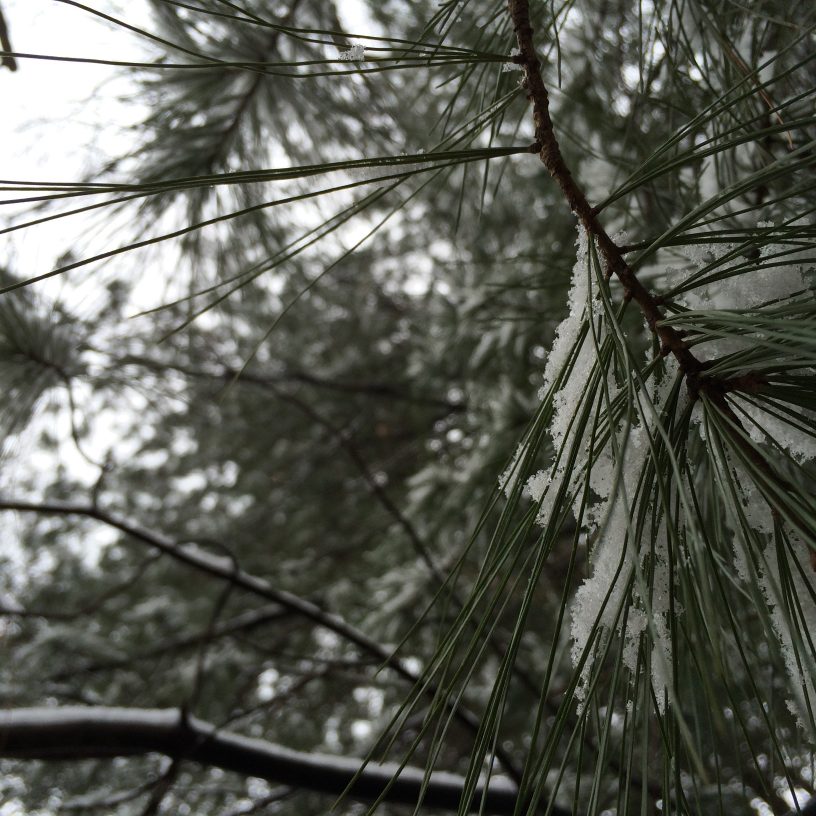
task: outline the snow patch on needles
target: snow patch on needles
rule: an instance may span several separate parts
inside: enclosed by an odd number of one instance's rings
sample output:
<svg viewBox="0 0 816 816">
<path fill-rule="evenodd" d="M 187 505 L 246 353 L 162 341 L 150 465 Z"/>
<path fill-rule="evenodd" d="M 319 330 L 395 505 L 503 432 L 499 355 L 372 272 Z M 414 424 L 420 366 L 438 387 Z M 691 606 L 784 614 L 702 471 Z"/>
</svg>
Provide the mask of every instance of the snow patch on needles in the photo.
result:
<svg viewBox="0 0 816 816">
<path fill-rule="evenodd" d="M 623 663 L 633 672 L 637 671 L 639 646 L 648 632 L 647 643 L 651 643 L 651 676 L 659 711 L 665 714 L 666 702 L 673 700 L 671 619 L 682 613 L 682 605 L 671 601 L 674 595 L 670 568 L 671 558 L 664 518 L 649 546 L 649 531 L 637 530 L 636 508 L 650 488 L 642 485 L 650 459 L 649 435 L 655 432 L 656 417 L 654 422 L 634 426 L 618 440 L 617 454 L 607 448 L 598 459 L 601 468 L 591 467 L 591 490 L 601 498 L 587 518 L 603 518 L 591 561 L 592 573 L 576 591 L 571 612 L 572 659 L 575 666 L 579 664 L 594 635 L 599 632 L 602 641 L 591 646 L 597 651 L 611 633 L 617 633 L 623 640 Z M 594 660 L 591 653 L 586 659 L 576 694 L 580 709 L 584 702 Z M 675 382 L 675 377 L 665 375 L 655 402 L 656 411 Z M 646 574 L 647 559 L 652 578 Z"/>
<path fill-rule="evenodd" d="M 349 49 L 339 52 L 338 59 L 342 61 L 361 62 L 365 60 L 365 47 L 360 44 L 354 44 Z"/>
<path fill-rule="evenodd" d="M 775 521 L 770 509 L 744 468 L 729 458 L 728 466 L 734 470 L 742 495 L 742 511 L 755 537 L 741 531 L 738 518 L 730 522 L 736 531 L 732 541 L 734 564 L 740 578 L 744 583 L 758 586 L 770 613 L 771 620 L 791 683 L 789 687 L 793 692 L 793 699 L 788 699 L 788 707 L 804 731 L 811 733 L 814 724 L 813 719 L 816 709 L 816 606 L 816 581 L 810 561 L 810 548 L 802 541 L 791 536 L 790 544 L 774 538 Z"/>
<path fill-rule="evenodd" d="M 532 500 L 540 504 L 538 520 L 543 525 L 547 523 L 552 513 L 558 493 L 566 476 L 571 479 L 570 492 L 577 493 L 576 484 L 580 484 L 580 474 L 586 464 L 589 451 L 583 450 L 567 475 L 568 453 L 577 441 L 578 426 L 576 407 L 585 402 L 589 388 L 589 384 L 598 363 L 596 349 L 587 321 L 601 314 L 601 305 L 594 300 L 591 284 L 588 235 L 582 226 L 578 226 L 577 256 L 568 297 L 569 313 L 557 328 L 553 345 L 545 366 L 543 388 L 539 394 L 543 398 L 560 381 L 560 386 L 553 398 L 554 413 L 549 432 L 558 455 L 556 463 L 550 471 L 540 471 L 529 479 L 526 489 Z"/>
<path fill-rule="evenodd" d="M 592 575 L 583 581 L 573 599 L 571 628 L 572 642 L 571 656 L 575 667 L 579 664 L 595 633 L 600 631 L 602 638 L 614 631 L 620 631 L 619 621 L 624 607 L 629 600 L 631 579 L 636 563 L 638 542 L 633 540 L 635 531 L 632 511 L 637 501 L 638 483 L 647 460 L 648 446 L 643 440 L 643 430 L 633 428 L 625 439 L 620 440 L 616 473 L 607 483 L 599 486 L 606 517 L 601 527 L 592 558 Z M 593 663 L 591 654 L 585 661 L 576 695 L 580 708 L 583 703 Z M 632 638 L 636 639 L 645 626 L 645 617 L 636 615 L 632 621 Z M 593 648 L 597 651 L 602 645 L 596 642 Z"/>
<path fill-rule="evenodd" d="M 795 541 L 792 554 L 787 555 L 791 586 L 783 597 L 779 563 L 776 558 L 768 558 L 768 571 L 759 582 L 763 592 L 772 604 L 771 618 L 779 639 L 787 671 L 790 677 L 794 698 L 788 701 L 788 707 L 805 733 L 812 733 L 816 708 L 816 658 L 812 639 L 816 637 L 816 604 L 813 600 L 813 571 L 810 565 L 810 551 L 807 545 L 800 541 Z"/>
<path fill-rule="evenodd" d="M 665 532 L 651 547 L 651 598 L 641 599 L 633 589 L 633 576 L 645 559 L 635 522 L 635 508 L 642 497 L 641 480 L 651 457 L 649 437 L 660 420 L 660 411 L 676 383 L 680 371 L 674 359 L 663 360 L 661 380 L 638 399 L 652 403 L 640 412 L 648 419 L 620 430 L 610 427 L 610 437 L 602 444 L 578 437 L 586 432 L 576 419 L 583 408 L 596 406 L 599 400 L 614 400 L 619 390 L 610 371 L 599 371 L 598 347 L 605 337 L 602 305 L 593 294 L 589 239 L 585 231 L 579 227 L 576 259 L 568 301 L 569 313 L 559 326 L 545 369 L 542 396 L 557 388 L 553 398 L 553 418 L 549 430 L 558 455 L 554 468 L 537 473 L 527 482 L 527 493 L 540 504 L 539 522 L 548 523 L 558 494 L 567 479 L 566 499 L 574 501 L 574 513 L 588 531 L 601 527 L 592 557 L 592 575 L 577 589 L 571 612 L 572 661 L 576 666 L 585 658 L 576 698 L 582 707 L 596 654 L 604 643 L 592 640 L 598 633 L 603 640 L 615 632 L 623 639 L 626 665 L 635 672 L 640 641 L 648 631 L 652 645 L 652 680 L 661 711 L 672 697 L 671 652 L 669 609 L 672 592 Z M 590 497 L 584 497 L 583 483 L 589 467 Z M 569 464 L 569 451 L 576 455 Z M 594 322 L 596 337 L 588 322 Z"/>
<path fill-rule="evenodd" d="M 812 250 L 792 248 L 790 244 L 774 241 L 760 247 L 749 247 L 740 255 L 738 243 L 701 244 L 686 248 L 685 253 L 697 271 L 706 269 L 706 275 L 727 276 L 703 283 L 685 294 L 681 301 L 688 309 L 689 328 L 699 332 L 704 341 L 695 345 L 700 360 L 710 360 L 740 352 L 746 352 L 762 340 L 764 330 L 759 310 L 763 307 L 795 303 L 800 296 L 812 297 Z M 816 413 L 801 407 L 773 403 L 760 395 L 749 398 L 735 393 L 731 398 L 747 418 L 744 424 L 753 441 L 759 443 L 776 442 L 799 463 L 816 459 Z M 741 315 L 757 309 L 757 328 L 755 333 L 727 320 L 736 313 Z M 777 228 L 771 221 L 759 221 L 756 228 L 764 232 L 764 239 Z M 691 420 L 699 424 L 703 412 L 696 408 Z M 785 312 L 771 317 L 778 322 L 785 319 Z M 668 267 L 667 273 L 676 275 L 677 271 Z M 784 229 L 778 227 L 780 236 L 784 236 Z M 747 268 L 752 262 L 757 268 Z M 716 312 L 723 313 L 719 321 Z M 778 330 L 784 336 L 784 328 Z"/>
<path fill-rule="evenodd" d="M 813 297 L 813 251 L 785 241 L 787 226 L 777 227 L 768 220 L 756 224 L 763 246 L 747 244 L 701 244 L 686 250 L 694 274 L 703 274 L 699 284 L 683 298 L 688 309 L 681 324 L 697 335 L 701 359 L 718 359 L 730 354 L 749 355 L 759 345 L 767 343 L 769 358 L 778 353 L 778 365 L 807 372 L 809 357 L 798 355 L 790 338 L 809 327 L 809 305 Z M 733 532 L 733 565 L 742 583 L 758 587 L 766 604 L 790 680 L 793 697 L 788 704 L 803 730 L 811 731 L 816 703 L 813 633 L 816 629 L 815 581 L 808 546 L 794 537 L 784 538 L 761 489 L 742 465 L 727 455 L 718 465 L 722 479 L 735 476 L 740 489 L 740 505 L 728 522 Z M 729 397 L 753 442 L 774 449 L 782 448 L 799 464 L 816 460 L 816 412 L 786 401 L 783 396 L 773 397 L 760 391 L 755 394 L 731 393 Z M 706 441 L 705 412 L 696 405 L 691 421 L 699 426 L 700 437 Z"/>
<path fill-rule="evenodd" d="M 720 279 L 702 283 L 684 294 L 680 302 L 693 311 L 743 311 L 756 308 L 772 302 L 785 300 L 798 293 L 809 289 L 806 264 L 812 254 L 809 250 L 794 252 L 788 244 L 773 243 L 760 247 L 748 246 L 742 254 L 738 254 L 738 243 L 700 244 L 686 247 L 684 253 L 696 268 L 695 272 L 710 267 L 705 274 L 727 275 Z M 704 343 L 700 348 L 719 356 L 735 349 L 718 341 Z M 758 230 L 773 230 L 773 222 L 761 221 L 757 225 Z M 737 350 L 750 346 L 750 340 L 742 338 L 738 340 Z M 667 267 L 667 274 L 676 278 L 679 270 Z M 758 265 L 755 269 L 746 268 L 752 261 Z"/>
<path fill-rule="evenodd" d="M 577 250 L 577 261 L 573 268 L 571 287 L 568 296 L 569 313 L 556 329 L 555 338 L 545 366 L 543 394 L 551 388 L 567 363 L 570 353 L 577 344 L 588 309 L 590 274 L 588 252 L 589 252 L 587 232 L 579 225 L 578 229 Z"/>
<path fill-rule="evenodd" d="M 806 430 L 805 423 L 809 423 L 812 429 L 816 424 L 816 413 L 804 408 L 799 409 L 800 418 L 788 416 L 784 413 L 785 406 L 773 405 L 768 401 L 764 400 L 757 405 L 736 395 L 735 399 L 749 418 L 744 424 L 752 440 L 758 443 L 768 442 L 770 438 L 790 453 L 794 460 L 800 463 L 816 460 L 816 438 L 813 431 Z M 768 410 L 764 410 L 762 406 L 768 404 Z"/>
<path fill-rule="evenodd" d="M 602 304 L 595 293 L 588 235 L 579 227 L 576 258 L 568 299 L 568 314 L 558 327 L 544 372 L 541 398 L 553 400 L 549 433 L 555 449 L 554 464 L 528 478 L 524 490 L 539 506 L 538 523 L 547 526 L 566 501 L 589 539 L 598 531 L 590 558 L 591 572 L 575 593 L 570 616 L 571 656 L 574 666 L 582 666 L 575 697 L 582 710 L 599 655 L 603 655 L 611 639 L 618 638 L 624 666 L 633 674 L 646 664 L 660 714 L 674 698 L 672 633 L 676 617 L 683 613 L 672 578 L 674 532 L 683 535 L 683 521 L 655 503 L 653 447 L 663 448 L 667 404 L 674 416 L 685 416 L 689 398 L 686 388 L 675 391 L 684 375 L 674 357 L 647 363 L 648 383 L 631 383 L 624 405 L 610 366 L 600 363 L 598 350 L 607 348 L 610 336 Z M 701 359 L 716 359 L 735 352 L 750 353 L 757 344 L 765 313 L 769 307 L 774 331 L 813 289 L 802 252 L 783 243 L 754 248 L 747 243 L 698 245 L 687 250 L 697 285 L 684 295 L 683 323 L 696 338 L 695 351 L 702 350 Z M 767 541 L 764 567 L 756 563 L 756 547 L 735 547 L 735 564 L 741 579 L 760 584 L 794 686 L 802 691 L 791 705 L 799 713 L 816 710 L 816 690 L 812 659 L 803 667 L 816 626 L 813 579 L 805 544 L 782 568 L 769 549 L 775 523 L 752 478 L 738 479 L 745 499 L 742 510 L 758 542 Z M 816 413 L 748 393 L 728 396 L 749 420 L 745 425 L 756 442 L 775 441 L 800 462 L 816 458 Z M 516 486 L 527 449 L 524 442 L 501 481 L 509 497 Z M 704 414 L 699 401 L 691 415 L 705 442 Z M 772 224 L 760 223 L 761 241 L 767 241 Z M 757 312 L 757 330 L 740 315 Z"/>
<path fill-rule="evenodd" d="M 656 426 L 661 420 L 661 410 L 675 386 L 680 372 L 676 360 L 669 358 L 663 362 L 662 379 L 652 387 L 651 403 L 642 410 L 643 420 L 617 435 L 615 447 L 609 439 L 590 467 L 590 486 L 593 497 L 584 509 L 583 520 L 588 529 L 600 528 L 592 559 L 592 573 L 577 590 L 571 611 L 572 661 L 577 667 L 587 648 L 601 649 L 603 642 L 589 645 L 596 632 L 604 639 L 615 633 L 622 638 L 624 662 L 631 671 L 637 671 L 637 657 L 642 637 L 651 645 L 651 675 L 659 710 L 665 713 L 666 701 L 673 700 L 672 655 L 669 617 L 683 611 L 677 602 L 671 610 L 670 559 L 664 521 L 660 531 L 648 549 L 648 532 L 636 530 L 636 507 L 643 499 L 644 488 L 641 483 L 651 458 L 650 436 L 656 436 Z M 651 587 L 651 597 L 642 598 L 633 583 L 636 571 L 642 569 L 648 555 L 651 562 L 652 578 L 644 584 Z M 595 657 L 591 654 L 586 658 L 576 696 L 580 709 L 583 704 Z M 581 508 L 579 503 L 575 508 L 576 517 L 580 517 Z M 615 392 L 610 384 L 610 397 Z"/>
<path fill-rule="evenodd" d="M 656 429 L 663 417 L 662 412 L 680 377 L 679 365 L 672 357 L 660 361 L 646 389 L 634 388 L 637 420 L 617 419 L 609 413 L 620 392 L 610 366 L 600 365 L 598 353 L 609 337 L 602 303 L 596 295 L 588 235 L 579 227 L 575 262 L 568 298 L 568 313 L 559 326 L 545 367 L 541 397 L 552 396 L 553 414 L 549 429 L 556 453 L 554 465 L 528 478 L 524 492 L 539 504 L 538 523 L 548 525 L 560 494 L 588 535 L 599 530 L 591 558 L 592 573 L 576 591 L 571 610 L 571 657 L 576 667 L 584 661 L 576 694 L 579 709 L 583 706 L 596 658 L 613 635 L 621 638 L 625 665 L 635 673 L 642 642 L 651 646 L 651 678 L 660 711 L 673 699 L 671 615 L 682 612 L 679 603 L 674 602 L 665 521 L 638 529 L 638 505 L 652 501 L 653 484 L 643 482 L 652 459 L 651 446 L 660 440 Z M 510 495 L 516 483 L 526 449 L 523 443 L 500 483 Z M 583 422 L 581 417 L 592 416 L 598 411 L 601 422 Z M 625 409 L 619 403 L 612 412 Z"/>
<path fill-rule="evenodd" d="M 564 373 L 571 355 L 579 341 L 587 315 L 593 313 L 590 298 L 588 251 L 588 239 L 586 231 L 578 225 L 577 260 L 573 268 L 572 281 L 568 296 L 569 313 L 556 329 L 555 338 L 545 366 L 544 385 L 538 394 L 542 401 Z M 577 403 L 582 398 L 589 375 L 596 360 L 591 340 L 584 337 L 577 360 L 554 398 L 555 414 L 549 431 L 556 448 L 565 448 L 567 429 Z M 524 491 L 536 502 L 542 501 L 546 493 L 549 500 L 542 504 L 538 519 L 547 522 L 565 469 L 563 463 L 554 468 L 553 473 L 541 471 L 529 478 Z M 520 466 L 527 446 L 523 443 L 519 447 L 510 466 L 500 477 L 499 484 L 509 497 L 519 476 Z"/>
</svg>

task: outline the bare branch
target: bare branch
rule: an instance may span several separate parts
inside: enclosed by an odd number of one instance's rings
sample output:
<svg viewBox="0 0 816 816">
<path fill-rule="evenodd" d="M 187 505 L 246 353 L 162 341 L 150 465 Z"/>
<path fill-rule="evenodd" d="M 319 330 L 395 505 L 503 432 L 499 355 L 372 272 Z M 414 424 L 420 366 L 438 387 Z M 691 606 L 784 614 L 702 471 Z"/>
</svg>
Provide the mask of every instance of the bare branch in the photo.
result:
<svg viewBox="0 0 816 816">
<path fill-rule="evenodd" d="M 340 796 L 358 772 L 363 761 L 358 759 L 298 752 L 270 742 L 221 731 L 211 724 L 192 717 L 181 717 L 176 709 L 140 709 L 97 707 L 43 707 L 11 710 L 0 715 L 0 757 L 8 758 L 71 761 L 157 753 L 272 781 L 333 796 Z M 385 801 L 413 805 L 418 804 L 425 779 L 425 770 L 417 768 L 403 768 L 393 763 L 377 764 L 369 763 L 356 777 L 347 795 L 369 802 L 383 796 Z M 425 807 L 456 810 L 464 788 L 464 778 L 450 773 L 438 772 L 431 775 L 422 800 Z M 507 778 L 493 777 L 486 792 L 481 784 L 477 789 L 470 809 L 477 810 L 484 794 L 487 814 L 512 814 L 516 807 L 517 787 Z"/>
<path fill-rule="evenodd" d="M 420 684 L 421 675 L 411 669 L 390 650 L 341 618 L 294 594 L 274 587 L 267 581 L 243 571 L 228 557 L 216 556 L 196 546 L 183 546 L 158 533 L 142 529 L 119 517 L 93 506 L 60 502 L 35 502 L 0 498 L 0 509 L 55 515 L 79 515 L 94 519 L 126 534 L 132 538 L 158 550 L 179 562 L 257 596 L 276 603 L 289 610 L 336 634 L 377 659 L 414 686 Z M 479 718 L 460 704 L 449 701 L 447 705 L 457 720 L 472 733 L 478 733 L 480 725 Z M 521 774 L 510 757 L 501 747 L 496 747 L 496 758 L 515 781 L 520 781 Z M 436 694 L 436 686 L 427 682 L 423 687 L 425 693 L 432 697 Z"/>
</svg>

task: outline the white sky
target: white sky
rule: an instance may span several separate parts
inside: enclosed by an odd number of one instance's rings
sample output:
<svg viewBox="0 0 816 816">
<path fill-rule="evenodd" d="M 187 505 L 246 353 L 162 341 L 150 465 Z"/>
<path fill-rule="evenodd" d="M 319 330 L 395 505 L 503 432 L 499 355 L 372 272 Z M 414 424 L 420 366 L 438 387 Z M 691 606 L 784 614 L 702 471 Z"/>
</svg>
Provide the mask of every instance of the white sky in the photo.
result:
<svg viewBox="0 0 816 816">
<path fill-rule="evenodd" d="M 20 58 L 17 71 L 0 70 L 0 93 L 4 114 L 0 120 L 0 144 L 4 145 L 0 162 L 0 177 L 7 180 L 75 181 L 127 144 L 121 127 L 139 112 L 132 106 L 117 105 L 114 97 L 126 89 L 126 78 L 110 67 Z M 83 10 L 51 0 L 1 0 L 13 47 L 16 52 L 118 59 L 144 59 L 144 53 L 136 36 L 112 26 Z M 0 236 L 0 263 L 8 264 L 17 275 L 32 276 L 51 270 L 60 254 L 71 248 L 76 251 L 88 226 L 76 217 Z M 40 287 L 40 291 L 65 298 L 66 280 L 56 280 Z M 128 4 L 127 19 L 144 23 L 144 4 L 139 0 Z M 3 219 L 21 208 L 5 205 L 1 215 Z M 109 4 L 97 2 L 95 6 L 110 10 Z M 14 197 L 8 192 L 2 198 Z"/>
<path fill-rule="evenodd" d="M 76 181 L 110 158 L 126 151 L 130 141 L 124 126 L 140 120 L 145 110 L 130 100 L 127 105 L 117 102 L 115 97 L 128 91 L 127 69 L 19 58 L 17 72 L 0 69 L 0 98 L 4 102 L 0 122 L 0 178 L 7 180 Z M 14 51 L 29 53 L 136 61 L 150 59 L 142 38 L 83 10 L 54 0 L 1 0 Z M 34 276 L 51 270 L 60 254 L 71 248 L 81 258 L 84 240 L 95 222 L 78 216 L 0 236 L 0 264 L 8 264 L 17 275 Z M 88 5 L 151 31 L 150 16 L 144 0 L 86 0 Z M 81 271 L 38 285 L 44 293 L 76 303 L 80 282 L 88 277 Z M 345 25 L 352 32 L 376 33 L 361 0 L 346 0 L 340 5 Z M 16 209 L 7 205 L 0 212 L 2 220 Z"/>
<path fill-rule="evenodd" d="M 0 178 L 7 180 L 50 181 L 75 181 L 127 144 L 121 126 L 142 112 L 136 107 L 117 104 L 115 97 L 127 88 L 127 78 L 110 67 L 18 58 L 18 71 L 0 70 L 0 99 L 4 100 L 0 122 Z M 52 0 L 1 0 L 13 48 L 16 52 L 121 59 L 144 59 L 144 51 L 136 36 L 110 25 L 83 10 Z M 0 263 L 19 276 L 31 277 L 52 270 L 59 256 L 70 248 L 81 258 L 92 221 L 79 216 L 0 236 Z M 17 477 L 43 475 L 44 483 L 52 479 L 54 454 L 39 449 L 36 440 L 44 422 L 55 437 L 66 441 L 57 455 L 74 476 L 92 484 L 99 474 L 72 447 L 67 409 L 56 416 L 36 416 L 32 426 L 14 439 L 3 441 L 8 458 L 3 464 L 2 487 L 14 494 Z M 93 309 L 96 285 L 92 274 L 79 270 L 35 285 L 34 292 L 52 301 L 58 299 L 81 315 Z M 127 19 L 142 24 L 147 20 L 142 0 L 127 4 Z M 0 212 L 4 227 L 9 216 L 23 212 L 22 206 L 5 205 Z M 95 6 L 110 11 L 111 4 L 96 0 Z M 3 193 L 2 200 L 15 197 L 18 193 Z M 6 513 L 2 523 L 11 525 L 10 515 Z M 50 397 L 62 401 L 65 395 L 55 393 Z M 111 537 L 100 534 L 99 544 Z"/>
</svg>

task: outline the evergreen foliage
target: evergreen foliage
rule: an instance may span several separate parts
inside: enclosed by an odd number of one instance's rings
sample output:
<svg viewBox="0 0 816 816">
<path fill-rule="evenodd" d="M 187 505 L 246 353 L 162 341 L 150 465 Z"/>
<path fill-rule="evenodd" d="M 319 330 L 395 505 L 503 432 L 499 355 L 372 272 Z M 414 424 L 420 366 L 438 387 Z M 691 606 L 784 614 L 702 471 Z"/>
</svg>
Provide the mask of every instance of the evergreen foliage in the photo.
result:
<svg viewBox="0 0 816 816">
<path fill-rule="evenodd" d="M 78 235 L 48 269 L 5 268 L 0 279 L 3 564 L 0 603 L 3 638 L 2 813 L 324 814 L 347 784 L 338 812 L 572 814 L 754 814 L 798 812 L 816 791 L 816 245 L 814 241 L 816 13 L 808 4 L 698 0 L 460 0 L 339 3 L 332 0 L 145 0 L 145 5 L 56 1 L 101 20 L 123 58 L 99 61 L 127 79 L 128 105 L 144 117 L 124 130 L 125 151 L 100 158 L 85 179 L 17 179 L 6 161 L 3 234 L 10 244 L 64 219 Z M 14 4 L 1 17 L 7 83 L 40 59 L 62 72 L 98 58 L 94 43 L 81 41 L 69 55 L 14 52 Z"/>
</svg>

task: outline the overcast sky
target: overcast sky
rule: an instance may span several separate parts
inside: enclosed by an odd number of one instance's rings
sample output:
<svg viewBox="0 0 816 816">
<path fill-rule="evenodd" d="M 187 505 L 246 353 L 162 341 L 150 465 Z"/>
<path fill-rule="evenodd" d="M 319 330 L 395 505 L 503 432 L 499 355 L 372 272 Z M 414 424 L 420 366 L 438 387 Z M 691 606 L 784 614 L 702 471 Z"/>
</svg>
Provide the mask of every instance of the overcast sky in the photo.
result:
<svg viewBox="0 0 816 816">
<path fill-rule="evenodd" d="M 122 71 L 103 66 L 19 58 L 17 71 L 0 70 L 0 92 L 4 114 L 0 120 L 0 144 L 4 145 L 0 176 L 5 180 L 76 181 L 102 161 L 127 143 L 122 127 L 139 112 L 114 101 L 127 87 L 127 78 Z M 144 59 L 144 51 L 136 36 L 115 28 L 84 10 L 52 0 L 1 0 L 13 47 L 16 52 L 50 55 L 121 59 Z M 89 223 L 73 217 L 2 236 L 2 262 L 18 275 L 29 277 L 48 271 L 65 250 L 77 250 Z M 65 297 L 67 281 L 57 279 L 40 289 L 48 295 Z M 128 19 L 145 22 L 143 2 L 128 2 Z M 3 219 L 21 210 L 13 205 L 4 206 Z M 110 9 L 112 5 L 96 1 L 96 7 Z M 4 199 L 14 195 L 6 192 Z"/>
</svg>

